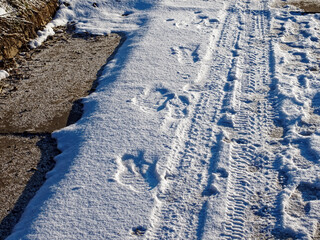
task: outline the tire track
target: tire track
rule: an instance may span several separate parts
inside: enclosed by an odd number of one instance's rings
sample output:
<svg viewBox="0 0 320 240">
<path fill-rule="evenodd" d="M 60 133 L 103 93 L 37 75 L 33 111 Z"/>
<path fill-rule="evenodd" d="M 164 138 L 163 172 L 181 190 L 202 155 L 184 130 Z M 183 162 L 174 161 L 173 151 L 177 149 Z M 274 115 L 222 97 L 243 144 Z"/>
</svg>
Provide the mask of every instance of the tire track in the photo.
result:
<svg viewBox="0 0 320 240">
<path fill-rule="evenodd" d="M 207 49 L 213 53 L 207 53 L 206 61 L 201 64 L 208 71 L 200 71 L 196 84 L 189 86 L 189 90 L 195 97 L 196 103 L 190 112 L 192 117 L 181 123 L 178 134 L 179 138 L 174 144 L 173 150 L 167 162 L 167 173 L 158 193 L 159 204 L 155 207 L 152 220 L 154 225 L 147 238 L 152 239 L 243 239 L 248 238 L 253 239 L 271 237 L 276 224 L 280 209 L 278 198 L 281 188 L 278 183 L 279 171 L 276 167 L 280 146 L 270 133 L 275 129 L 274 122 L 277 116 L 272 107 L 277 103 L 272 94 L 274 69 L 272 55 L 272 42 L 269 37 L 270 21 L 270 12 L 267 5 L 268 1 L 257 2 L 239 1 L 228 7 L 225 20 L 220 27 L 220 35 L 215 44 L 211 44 Z"/>
<path fill-rule="evenodd" d="M 258 10 L 245 11 L 245 28 L 246 42 L 241 57 L 245 67 L 241 80 L 241 87 L 236 96 L 240 103 L 239 111 L 235 113 L 234 136 L 230 149 L 230 168 L 226 198 L 227 202 L 227 209 L 224 224 L 224 231 L 220 236 L 227 239 L 243 239 L 247 238 L 254 239 L 270 236 L 271 229 L 275 226 L 275 208 L 279 189 L 277 185 L 278 173 L 274 166 L 276 159 L 277 147 L 271 146 L 271 142 L 270 133 L 274 127 L 273 123 L 275 116 L 272 107 L 273 103 L 269 96 L 271 82 L 270 55 L 270 41 L 266 38 L 269 27 L 270 14 L 266 6 L 267 1 L 262 1 Z M 248 5 L 248 9 L 254 9 L 251 7 Z"/>
<path fill-rule="evenodd" d="M 151 218 L 154 227 L 146 235 L 146 239 L 202 239 L 203 233 L 206 222 L 206 213 L 208 205 L 208 199 L 212 198 L 219 193 L 219 192 L 213 184 L 214 180 L 212 173 L 223 176 L 227 174 L 224 169 L 218 168 L 216 156 L 218 153 L 223 136 L 219 127 L 213 128 L 218 125 L 218 121 L 224 113 L 221 109 L 223 108 L 225 96 L 233 93 L 224 91 L 224 86 L 230 76 L 230 72 L 233 67 L 233 54 L 229 47 L 237 48 L 240 28 L 235 22 L 239 22 L 239 16 L 236 14 L 227 14 L 225 19 L 220 28 L 219 34 L 216 43 L 212 32 L 212 38 L 208 47 L 207 53 L 200 69 L 198 77 L 193 85 L 188 86 L 187 90 L 195 96 L 195 101 L 194 108 L 190 110 L 190 118 L 183 120 L 178 128 L 177 135 L 177 140 L 173 145 L 171 154 L 168 158 L 167 162 L 166 173 L 157 193 L 158 204 L 154 207 L 154 212 Z M 234 3 L 227 11 L 232 12 L 238 8 L 237 3 Z M 224 56 L 227 51 L 230 56 Z"/>
</svg>

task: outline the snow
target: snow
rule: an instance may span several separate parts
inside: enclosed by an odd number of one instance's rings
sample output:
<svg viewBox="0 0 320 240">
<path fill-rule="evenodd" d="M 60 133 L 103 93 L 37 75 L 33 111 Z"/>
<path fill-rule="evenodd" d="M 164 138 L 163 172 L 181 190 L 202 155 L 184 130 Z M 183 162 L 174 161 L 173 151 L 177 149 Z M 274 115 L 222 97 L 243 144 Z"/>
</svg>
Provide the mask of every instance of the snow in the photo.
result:
<svg viewBox="0 0 320 240">
<path fill-rule="evenodd" d="M 8 72 L 4 70 L 0 70 L 0 80 L 4 79 L 5 78 L 9 77 L 9 73 Z"/>
<path fill-rule="evenodd" d="M 290 8 L 272 8 L 272 1 L 218 0 L 211 1 L 181 0 L 148 0 L 96 1 L 96 7 L 86 0 L 72 0 L 58 11 L 57 16 L 35 42 L 34 47 L 40 44 L 56 25 L 72 22 L 78 31 L 104 35 L 111 32 L 124 32 L 127 38 L 112 61 L 105 67 L 96 91 L 84 99 L 84 114 L 80 121 L 53 134 L 62 153 L 56 157 L 56 166 L 47 176 L 46 182 L 29 204 L 9 239 L 136 239 L 139 232 L 146 239 L 253 239 L 290 237 L 300 239 L 311 239 L 317 234 L 320 218 L 319 212 L 320 134 L 317 129 L 320 125 L 319 35 L 320 14 L 303 15 L 290 12 Z"/>
<path fill-rule="evenodd" d="M 38 32 L 38 37 L 30 42 L 30 47 L 35 48 L 41 45 L 50 35 L 54 34 L 53 28 L 59 26 L 65 25 L 68 23 L 77 24 L 77 32 L 89 32 L 93 34 L 101 35 L 110 33 L 111 31 L 116 32 L 131 32 L 137 28 L 146 21 L 145 12 L 157 2 L 155 1 L 142 1 L 132 0 L 118 1 L 114 0 L 105 2 L 101 1 L 100 2 L 96 1 L 96 6 L 91 2 L 80 0 L 76 1 L 68 1 L 67 7 L 64 3 L 61 3 L 60 8 L 54 19 L 48 24 L 44 30 Z"/>
<path fill-rule="evenodd" d="M 30 48 L 33 49 L 39 47 L 49 36 L 53 36 L 55 34 L 53 28 L 54 25 L 51 23 L 50 23 L 42 30 L 40 30 L 37 32 L 38 36 L 37 38 L 30 41 L 29 44 Z"/>
<path fill-rule="evenodd" d="M 6 14 L 6 13 L 5 9 L 4 9 L 0 7 L 0 15 L 2 15 Z"/>
</svg>

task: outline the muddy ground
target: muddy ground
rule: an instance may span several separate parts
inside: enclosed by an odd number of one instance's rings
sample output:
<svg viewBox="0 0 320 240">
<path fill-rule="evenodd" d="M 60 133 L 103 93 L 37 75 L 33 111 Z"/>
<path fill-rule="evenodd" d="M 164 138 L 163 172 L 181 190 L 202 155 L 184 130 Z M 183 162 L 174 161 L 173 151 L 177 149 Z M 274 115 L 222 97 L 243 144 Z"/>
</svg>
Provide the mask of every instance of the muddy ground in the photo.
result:
<svg viewBox="0 0 320 240">
<path fill-rule="evenodd" d="M 81 117 L 82 109 L 81 98 L 88 95 L 95 87 L 95 83 L 100 71 L 106 63 L 113 55 L 122 38 L 115 33 L 108 36 L 101 36 L 79 35 L 67 33 L 66 28 L 56 29 L 57 34 L 44 43 L 41 47 L 31 51 L 21 53 L 10 65 L 14 66 L 10 71 L 10 77 L 0 81 L 0 207 L 0 239 L 4 239 L 11 231 L 23 212 L 24 208 L 45 180 L 45 175 L 54 165 L 53 157 L 60 153 L 57 149 L 55 140 L 51 138 L 51 133 L 75 122 Z"/>
</svg>

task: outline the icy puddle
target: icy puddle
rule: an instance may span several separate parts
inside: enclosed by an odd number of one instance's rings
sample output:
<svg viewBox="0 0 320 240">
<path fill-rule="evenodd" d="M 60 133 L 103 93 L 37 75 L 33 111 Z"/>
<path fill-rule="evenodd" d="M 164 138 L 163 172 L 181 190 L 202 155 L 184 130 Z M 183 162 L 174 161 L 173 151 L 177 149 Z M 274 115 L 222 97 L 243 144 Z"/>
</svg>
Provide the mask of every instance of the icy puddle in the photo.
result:
<svg viewBox="0 0 320 240">
<path fill-rule="evenodd" d="M 45 175 L 54 165 L 53 159 L 59 152 L 56 146 L 56 142 L 51 136 L 52 132 L 75 122 L 81 117 L 82 111 L 81 98 L 86 96 L 95 89 L 96 85 L 95 81 L 99 75 L 101 70 L 122 40 L 119 35 L 113 34 L 106 36 L 74 35 L 65 32 L 65 28 L 60 28 L 55 35 L 38 49 L 23 53 L 16 60 L 16 65 L 10 72 L 10 77 L 0 80 L 0 206 L 2 206 L 0 210 L 0 239 L 6 237 L 11 232 L 12 228 L 19 219 L 25 207 L 45 180 Z"/>
</svg>

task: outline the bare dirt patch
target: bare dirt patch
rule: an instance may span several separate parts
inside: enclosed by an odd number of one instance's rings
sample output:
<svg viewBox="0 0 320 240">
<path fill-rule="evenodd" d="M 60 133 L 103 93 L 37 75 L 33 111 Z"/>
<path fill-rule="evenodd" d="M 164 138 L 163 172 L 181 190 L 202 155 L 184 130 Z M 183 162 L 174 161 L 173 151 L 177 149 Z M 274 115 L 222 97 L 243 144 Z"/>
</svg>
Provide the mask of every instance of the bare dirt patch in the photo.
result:
<svg viewBox="0 0 320 240">
<path fill-rule="evenodd" d="M 290 5 L 298 8 L 302 10 L 304 14 L 313 13 L 320 13 L 320 2 L 319 2 L 315 0 L 286 0 L 284 1 L 279 1 L 275 3 L 276 7 L 283 7 L 287 5 Z"/>
<path fill-rule="evenodd" d="M 0 135 L 0 202 L 1 206 L 0 213 L 1 222 L 0 227 L 0 239 L 3 239 L 9 235 L 13 227 L 17 223 L 29 201 L 34 196 L 36 192 L 41 186 L 45 180 L 46 173 L 51 170 L 54 165 L 53 157 L 60 153 L 57 149 L 55 140 L 51 138 L 50 134 L 38 134 L 34 135 L 30 134 L 23 134 L 19 135 Z"/>
<path fill-rule="evenodd" d="M 0 81 L 0 206 L 0 239 L 6 238 L 10 233 L 20 217 L 28 203 L 45 180 L 45 175 L 54 165 L 54 158 L 58 153 L 55 140 L 51 138 L 51 132 L 76 122 L 81 117 L 82 111 L 81 98 L 88 95 L 96 86 L 95 82 L 103 67 L 114 54 L 116 49 L 124 39 L 116 34 L 104 36 L 79 35 L 66 32 L 66 28 L 58 28 L 56 34 L 39 48 L 31 51 L 23 52 L 6 66 L 7 61 L 4 67 L 11 67 L 9 77 Z"/>
<path fill-rule="evenodd" d="M 300 1 L 296 2 L 292 2 L 288 4 L 290 4 L 297 7 L 301 9 L 306 13 L 320 13 L 320 4 L 319 2 L 317 3 L 313 1 Z"/>
<path fill-rule="evenodd" d="M 75 101 L 80 98 L 86 96 L 89 92 L 100 68 L 106 63 L 106 59 L 114 52 L 114 46 L 118 45 L 120 41 L 119 35 L 113 34 L 106 36 L 97 36 L 64 34 L 61 28 L 60 33 L 57 33 L 55 37 L 47 41 L 44 45 L 37 49 L 22 54 L 17 60 L 17 67 L 10 71 L 10 77 L 0 82 L 0 133 L 20 133 L 27 132 L 31 133 L 44 132 L 50 133 L 67 125 L 68 121 L 72 123 L 76 120 L 69 119 L 69 114 Z"/>
</svg>

